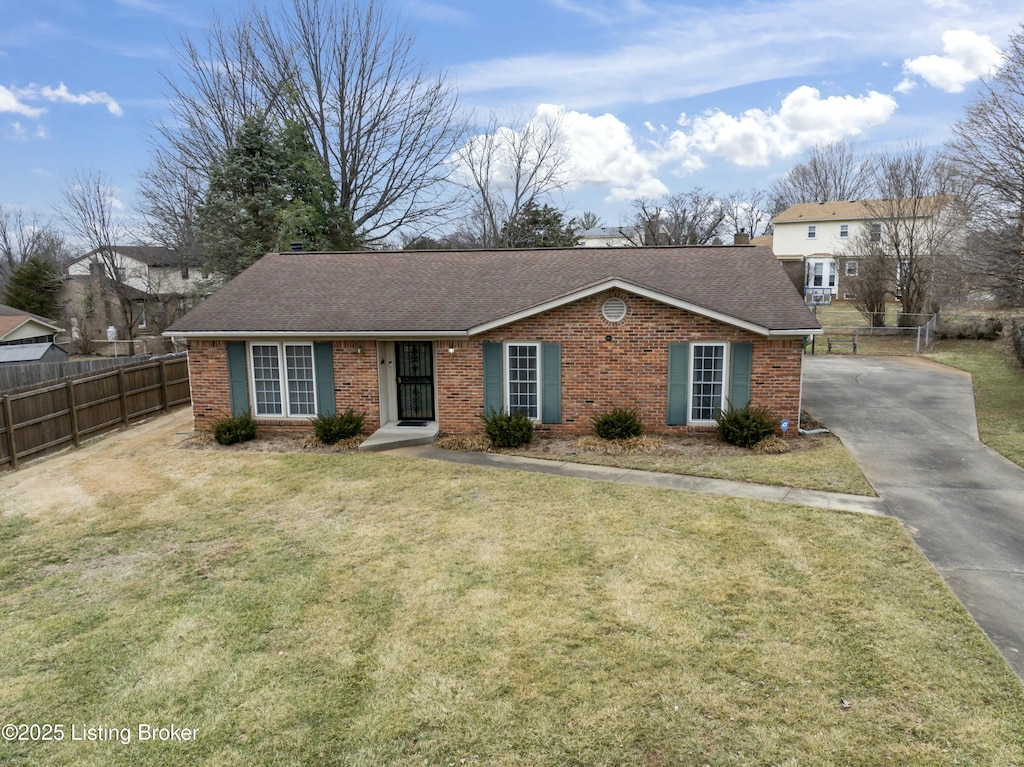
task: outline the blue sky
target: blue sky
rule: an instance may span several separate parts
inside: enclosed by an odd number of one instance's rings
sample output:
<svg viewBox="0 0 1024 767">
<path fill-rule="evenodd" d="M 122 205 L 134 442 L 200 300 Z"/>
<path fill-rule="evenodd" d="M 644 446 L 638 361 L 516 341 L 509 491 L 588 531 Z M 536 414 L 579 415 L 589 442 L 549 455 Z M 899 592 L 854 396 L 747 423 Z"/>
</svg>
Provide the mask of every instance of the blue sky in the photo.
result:
<svg viewBox="0 0 1024 767">
<path fill-rule="evenodd" d="M 419 53 L 459 83 L 464 106 L 485 121 L 491 113 L 506 121 L 527 120 L 539 113 L 560 112 L 577 182 L 559 202 L 571 212 L 595 209 L 608 224 L 619 224 L 636 194 L 652 196 L 699 187 L 722 194 L 768 185 L 801 159 L 813 144 L 847 137 L 868 149 L 894 147 L 909 141 L 940 145 L 972 96 L 977 76 L 998 62 L 998 49 L 1024 20 L 1024 11 L 1003 0 L 772 0 L 681 2 L 653 0 L 518 0 L 514 3 L 473 0 L 389 0 L 415 34 Z M 245 3 L 189 0 L 0 0 L 0 204 L 50 218 L 68 175 L 96 168 L 115 184 L 117 205 L 131 212 L 139 172 L 147 166 L 153 123 L 166 115 L 163 74 L 174 74 L 173 47 L 181 35 L 200 37 L 214 9 L 228 17 Z"/>
</svg>

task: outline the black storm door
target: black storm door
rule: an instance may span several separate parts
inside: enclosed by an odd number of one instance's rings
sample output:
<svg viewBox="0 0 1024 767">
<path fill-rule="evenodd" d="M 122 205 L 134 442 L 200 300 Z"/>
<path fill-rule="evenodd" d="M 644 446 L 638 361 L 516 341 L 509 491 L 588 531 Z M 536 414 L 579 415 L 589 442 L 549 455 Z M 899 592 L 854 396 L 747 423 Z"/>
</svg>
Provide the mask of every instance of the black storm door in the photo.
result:
<svg viewBox="0 0 1024 767">
<path fill-rule="evenodd" d="M 427 420 L 431 421 L 435 419 L 434 404 L 433 342 L 395 342 L 398 420 Z"/>
</svg>

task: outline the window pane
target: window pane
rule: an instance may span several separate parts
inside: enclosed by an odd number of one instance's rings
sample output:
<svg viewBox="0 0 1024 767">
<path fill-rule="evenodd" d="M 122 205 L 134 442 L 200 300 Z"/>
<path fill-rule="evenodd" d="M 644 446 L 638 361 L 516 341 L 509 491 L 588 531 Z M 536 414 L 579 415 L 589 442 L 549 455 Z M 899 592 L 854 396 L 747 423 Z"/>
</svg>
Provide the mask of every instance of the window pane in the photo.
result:
<svg viewBox="0 0 1024 767">
<path fill-rule="evenodd" d="M 724 345 L 694 345 L 693 350 L 693 368 L 691 390 L 691 420 L 700 421 L 708 421 L 713 420 L 718 411 L 723 408 L 724 378 Z"/>
<path fill-rule="evenodd" d="M 313 356 L 312 347 L 307 345 L 285 345 L 289 416 L 315 416 L 315 388 L 313 368 Z"/>
<path fill-rule="evenodd" d="M 252 356 L 256 409 L 257 415 L 282 415 L 282 403 L 280 387 L 280 373 L 278 349 L 276 345 L 252 345 Z"/>
<path fill-rule="evenodd" d="M 539 419 L 539 387 L 538 364 L 538 347 L 534 345 L 509 345 L 507 349 L 508 359 L 508 404 L 510 413 L 522 412 L 532 419 Z"/>
</svg>

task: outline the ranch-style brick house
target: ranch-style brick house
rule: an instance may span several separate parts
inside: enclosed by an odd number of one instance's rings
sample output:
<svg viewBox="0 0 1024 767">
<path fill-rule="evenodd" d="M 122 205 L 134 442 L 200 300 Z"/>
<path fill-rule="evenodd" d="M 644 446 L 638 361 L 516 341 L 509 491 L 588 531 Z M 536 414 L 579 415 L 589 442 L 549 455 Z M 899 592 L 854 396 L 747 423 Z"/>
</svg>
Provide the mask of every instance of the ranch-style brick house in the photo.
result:
<svg viewBox="0 0 1024 767">
<path fill-rule="evenodd" d="M 583 434 L 592 431 L 591 418 L 615 407 L 635 408 L 649 433 L 669 433 L 710 428 L 720 407 L 765 406 L 795 426 L 800 420 L 802 341 L 822 330 L 769 247 L 739 246 L 320 253 L 294 252 L 268 254 L 168 329 L 165 334 L 187 340 L 195 429 L 207 429 L 215 419 L 250 412 L 263 430 L 309 430 L 312 416 L 353 410 L 366 413 L 366 428 L 423 422 L 450 434 L 482 431 L 481 415 L 492 409 L 526 412 L 544 433 Z"/>
</svg>

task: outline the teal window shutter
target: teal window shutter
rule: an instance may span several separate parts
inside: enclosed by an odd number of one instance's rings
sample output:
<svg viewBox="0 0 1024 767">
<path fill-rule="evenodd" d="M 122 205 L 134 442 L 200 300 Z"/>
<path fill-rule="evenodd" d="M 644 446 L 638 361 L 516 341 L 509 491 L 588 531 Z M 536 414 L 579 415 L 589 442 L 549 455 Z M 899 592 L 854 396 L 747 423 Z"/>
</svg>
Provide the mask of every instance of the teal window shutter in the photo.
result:
<svg viewBox="0 0 1024 767">
<path fill-rule="evenodd" d="M 503 344 L 496 342 L 483 342 L 483 351 L 484 415 L 493 411 L 502 411 L 504 402 L 503 387 Z"/>
<path fill-rule="evenodd" d="M 542 408 L 541 419 L 542 423 L 549 424 L 560 423 L 562 419 L 561 412 L 561 343 L 542 343 L 541 348 L 542 359 L 541 360 L 542 390 L 541 404 Z"/>
<path fill-rule="evenodd" d="M 688 384 L 689 354 L 689 344 L 682 342 L 668 343 L 668 358 L 667 425 L 686 425 L 688 418 L 689 395 Z"/>
<path fill-rule="evenodd" d="M 729 399 L 727 405 L 727 409 L 743 409 L 750 403 L 751 387 L 752 357 L 752 343 L 735 343 L 731 345 Z"/>
<path fill-rule="evenodd" d="M 334 385 L 333 356 L 333 342 L 314 342 L 314 362 L 316 393 L 318 415 L 334 415 L 336 411 Z"/>
<path fill-rule="evenodd" d="M 250 412 L 248 393 L 246 345 L 243 341 L 230 341 L 226 343 L 227 355 L 228 375 L 231 415 L 236 416 L 245 415 Z"/>
</svg>

